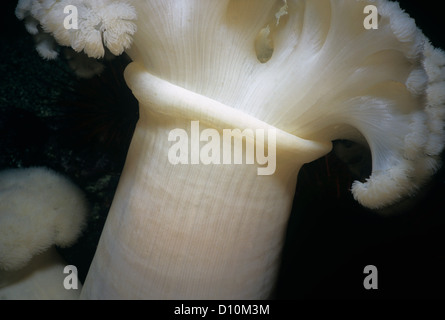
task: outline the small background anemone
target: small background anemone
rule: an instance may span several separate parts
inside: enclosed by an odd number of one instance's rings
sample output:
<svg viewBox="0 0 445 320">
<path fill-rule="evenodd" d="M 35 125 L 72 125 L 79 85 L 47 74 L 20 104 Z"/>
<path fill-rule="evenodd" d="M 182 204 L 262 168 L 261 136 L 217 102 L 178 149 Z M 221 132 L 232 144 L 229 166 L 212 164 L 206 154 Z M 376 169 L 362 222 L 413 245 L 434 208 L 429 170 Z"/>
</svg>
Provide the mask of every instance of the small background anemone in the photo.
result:
<svg viewBox="0 0 445 320">
<path fill-rule="evenodd" d="M 68 62 L 64 58 L 48 61 L 41 58 L 35 50 L 32 36 L 27 33 L 22 23 L 14 15 L 16 3 L 12 0 L 2 5 L 0 45 L 0 71 L 3 76 L 0 79 L 0 169 L 45 166 L 67 176 L 84 191 L 91 208 L 86 229 L 75 245 L 70 248 L 58 250 L 69 263 L 77 266 L 80 280 L 84 280 L 96 248 L 124 163 L 127 151 L 138 116 L 138 107 L 137 102 L 124 82 L 123 71 L 129 60 L 124 56 L 118 57 L 111 61 L 104 61 L 104 71 L 98 76 L 88 79 L 79 79 L 68 66 Z"/>
<path fill-rule="evenodd" d="M 283 255 L 283 262 L 274 296 L 279 299 L 310 298 L 381 298 L 445 297 L 445 254 L 443 248 L 445 241 L 445 174 L 443 168 L 434 178 L 429 187 L 410 203 L 392 208 L 382 214 L 369 211 L 354 201 L 349 190 L 353 180 L 366 178 L 370 171 L 370 159 L 366 149 L 357 149 L 356 145 L 338 140 L 333 151 L 325 157 L 304 166 L 300 173 Z M 63 58 L 51 61 L 42 60 L 35 50 L 33 39 L 14 15 L 16 1 L 9 1 L 2 5 L 0 25 L 0 169 L 19 167 L 45 166 L 67 176 L 85 192 L 91 208 L 87 229 L 74 247 L 59 250 L 68 263 L 78 266 L 80 281 L 84 280 L 96 248 L 124 163 L 127 150 L 138 115 L 136 102 L 126 86 L 121 73 L 128 61 L 124 56 L 105 63 L 104 73 L 89 80 L 80 80 L 72 72 Z M 417 1 L 403 1 L 400 5 L 411 14 L 435 46 L 445 48 L 445 39 L 441 36 L 444 29 L 440 4 L 421 4 Z M 376 265 L 379 271 L 379 290 L 366 291 L 363 287 L 364 267 L 371 264 Z"/>
</svg>

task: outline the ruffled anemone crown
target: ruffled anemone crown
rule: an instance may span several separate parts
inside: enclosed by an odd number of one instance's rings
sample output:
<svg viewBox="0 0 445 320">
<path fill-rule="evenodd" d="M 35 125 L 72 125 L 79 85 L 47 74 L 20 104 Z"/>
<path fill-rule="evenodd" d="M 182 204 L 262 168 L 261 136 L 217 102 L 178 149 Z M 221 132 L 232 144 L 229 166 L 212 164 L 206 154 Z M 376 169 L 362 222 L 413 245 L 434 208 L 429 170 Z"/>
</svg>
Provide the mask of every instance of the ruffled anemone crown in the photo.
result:
<svg viewBox="0 0 445 320">
<path fill-rule="evenodd" d="M 77 52 L 85 52 L 89 57 L 100 58 L 104 56 L 106 47 L 115 55 L 119 55 L 131 45 L 133 35 L 136 31 L 136 26 L 134 22 L 136 15 L 135 9 L 127 1 L 103 0 L 86 1 L 82 0 L 20 0 L 16 9 L 16 15 L 21 20 L 25 20 L 26 30 L 37 37 L 37 50 L 44 58 L 52 59 L 57 56 L 54 40 L 60 45 L 72 47 Z M 77 29 L 66 28 L 64 22 L 68 15 L 64 9 L 68 6 L 74 6 L 77 10 Z"/>
</svg>

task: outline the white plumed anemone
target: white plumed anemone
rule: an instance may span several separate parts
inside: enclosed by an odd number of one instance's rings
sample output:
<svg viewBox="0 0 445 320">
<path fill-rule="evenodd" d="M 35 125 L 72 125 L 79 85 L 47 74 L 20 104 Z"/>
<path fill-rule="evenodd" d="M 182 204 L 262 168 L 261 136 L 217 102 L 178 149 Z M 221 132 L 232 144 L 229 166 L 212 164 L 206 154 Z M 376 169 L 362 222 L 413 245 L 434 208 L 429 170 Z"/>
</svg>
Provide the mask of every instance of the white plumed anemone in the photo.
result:
<svg viewBox="0 0 445 320">
<path fill-rule="evenodd" d="M 91 56 L 102 56 L 102 43 L 114 53 L 127 48 L 135 29 L 132 46 L 127 52 L 133 61 L 124 72 L 126 81 L 139 103 L 140 115 L 111 208 L 81 294 L 81 298 L 136 299 L 262 299 L 270 297 L 279 268 L 280 257 L 299 170 L 304 163 L 317 159 L 331 150 L 333 140 L 346 139 L 367 144 L 372 152 L 372 174 L 366 182 L 355 182 L 351 188 L 355 198 L 366 207 L 378 208 L 392 204 L 415 191 L 438 168 L 438 157 L 444 146 L 445 54 L 431 45 L 412 20 L 396 3 L 383 0 L 132 0 L 127 3 L 108 0 L 88 1 L 22 1 L 16 10 L 19 17 L 31 16 L 60 43 L 84 51 Z M 191 120 L 218 135 L 229 129 L 237 129 L 239 141 L 242 129 L 267 129 L 276 140 L 275 148 L 268 148 L 268 154 L 274 154 L 274 174 L 258 175 L 257 167 L 247 162 L 248 151 L 258 143 L 264 146 L 264 137 L 246 136 L 246 163 L 233 165 L 199 163 L 199 145 L 204 140 L 195 137 L 190 146 L 193 165 L 172 163 L 168 158 L 171 142 L 168 138 L 173 131 L 192 135 Z M 70 33 L 62 28 L 59 7 L 64 4 L 79 5 L 80 30 Z M 373 4 L 378 10 L 378 29 L 365 29 L 365 7 Z M 215 154 L 223 152 L 232 142 L 215 146 Z M 35 32 L 36 22 L 29 18 L 26 29 Z"/>
<path fill-rule="evenodd" d="M 35 255 L 26 266 L 18 270 L 6 271 L 0 269 L 0 300 L 71 300 L 78 299 L 82 286 L 78 282 L 77 291 L 75 288 L 69 289 L 65 288 L 64 284 L 67 276 L 66 268 L 67 264 L 57 252 L 56 248 L 52 247 L 41 254 Z"/>
<path fill-rule="evenodd" d="M 369 208 L 380 208 L 391 204 L 414 192 L 439 167 L 438 158 L 444 146 L 444 116 L 445 90 L 444 53 L 432 46 L 408 15 L 402 11 L 397 3 L 384 0 L 371 1 L 359 0 L 312 0 L 251 0 L 239 1 L 233 0 L 209 1 L 193 0 L 179 3 L 173 0 L 159 1 L 122 1 L 104 0 L 87 2 L 82 0 L 68 1 L 42 0 L 36 1 L 20 0 L 16 10 L 17 16 L 25 21 L 28 32 L 38 34 L 38 24 L 61 44 L 86 53 L 91 57 L 103 57 L 104 45 L 115 55 L 130 47 L 134 33 L 136 45 L 128 51 L 133 59 L 144 65 L 148 72 L 174 84 L 233 107 L 287 132 L 306 139 L 325 142 L 337 139 L 348 139 L 368 144 L 372 152 L 373 168 L 370 178 L 365 182 L 354 182 L 352 189 L 355 199 Z M 79 30 L 66 30 L 63 26 L 63 7 L 69 4 L 79 7 Z M 378 30 L 368 30 L 362 25 L 365 17 L 363 9 L 370 4 L 375 5 L 379 12 Z M 47 37 L 40 37 L 37 47 L 39 52 L 48 59 L 55 56 L 53 45 Z M 136 22 L 136 11 L 144 18 Z"/>
<path fill-rule="evenodd" d="M 387 206 L 414 192 L 439 167 L 438 158 L 444 146 L 445 56 L 441 50 L 434 48 L 416 26 L 414 21 L 395 2 L 354 0 L 294 0 L 282 1 L 257 0 L 185 1 L 166 0 L 162 1 L 133 1 L 136 10 L 144 19 L 137 22 L 138 31 L 134 38 L 134 44 L 128 52 L 135 62 L 142 63 L 149 73 L 177 85 L 235 108 L 296 136 L 315 141 L 331 141 L 335 139 L 347 139 L 369 144 L 372 154 L 372 174 L 366 182 L 355 182 L 352 187 L 353 196 L 366 207 L 375 208 Z M 378 29 L 367 30 L 363 24 L 365 17 L 364 8 L 371 4 L 378 8 Z"/>
<path fill-rule="evenodd" d="M 11 169 L 0 172 L 0 269 L 7 270 L 16 270 L 22 268 L 35 256 L 47 250 L 54 245 L 64 247 L 72 245 L 77 239 L 85 225 L 87 209 L 87 203 L 80 189 L 66 178 L 46 168 L 37 167 L 25 169 Z"/>
<path fill-rule="evenodd" d="M 33 35 L 44 33 L 50 34 L 60 45 L 69 46 L 78 52 L 84 51 L 91 58 L 100 58 L 104 56 L 106 47 L 115 55 L 119 55 L 132 44 L 132 36 L 136 30 L 134 22 L 136 15 L 134 8 L 126 1 L 108 0 L 96 0 L 92 1 L 80 0 L 19 0 L 16 10 L 16 16 L 21 20 L 25 20 L 26 29 Z M 54 59 L 57 54 L 48 39 L 44 37 L 45 41 L 37 41 L 37 48 L 40 55 L 47 59 Z M 66 28 L 65 20 L 70 12 L 65 11 L 66 6 L 74 6 L 77 10 L 77 29 L 71 28 Z"/>
</svg>

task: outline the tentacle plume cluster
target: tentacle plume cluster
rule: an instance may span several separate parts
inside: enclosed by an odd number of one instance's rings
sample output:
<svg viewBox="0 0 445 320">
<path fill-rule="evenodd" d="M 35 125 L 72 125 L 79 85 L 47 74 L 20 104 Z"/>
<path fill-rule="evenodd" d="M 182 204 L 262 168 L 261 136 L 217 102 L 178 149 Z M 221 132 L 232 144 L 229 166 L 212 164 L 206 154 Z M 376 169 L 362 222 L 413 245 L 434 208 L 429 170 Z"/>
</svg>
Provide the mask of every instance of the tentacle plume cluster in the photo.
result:
<svg viewBox="0 0 445 320">
<path fill-rule="evenodd" d="M 32 34 L 38 36 L 37 49 L 42 56 L 49 59 L 55 58 L 57 54 L 54 48 L 53 36 L 59 45 L 72 47 L 77 52 L 84 51 L 89 57 L 100 58 L 104 56 L 106 47 L 115 55 L 119 55 L 131 46 L 132 36 L 136 31 L 136 26 L 134 22 L 136 15 L 135 9 L 127 1 L 103 0 L 86 1 L 82 0 L 20 0 L 16 9 L 16 14 L 18 18 L 25 21 L 26 29 Z M 67 14 L 64 8 L 68 6 L 73 6 L 77 8 L 78 25 L 76 29 L 71 28 L 67 29 L 64 23 Z"/>
</svg>

